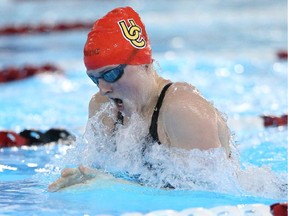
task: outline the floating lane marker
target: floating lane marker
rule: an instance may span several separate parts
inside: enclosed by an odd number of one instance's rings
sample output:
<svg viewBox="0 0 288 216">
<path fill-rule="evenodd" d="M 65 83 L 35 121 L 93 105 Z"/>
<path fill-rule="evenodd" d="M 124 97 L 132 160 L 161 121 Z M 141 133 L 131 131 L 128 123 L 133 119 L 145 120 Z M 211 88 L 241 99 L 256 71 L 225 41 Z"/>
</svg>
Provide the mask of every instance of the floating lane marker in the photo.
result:
<svg viewBox="0 0 288 216">
<path fill-rule="evenodd" d="M 0 36 L 16 35 L 27 34 L 40 34 L 54 32 L 62 32 L 74 30 L 89 30 L 93 26 L 93 22 L 87 22 L 83 21 L 81 22 L 66 23 L 50 24 L 46 24 L 44 23 L 36 25 L 26 24 L 15 26 L 17 25 L 12 25 L 1 27 L 0 28 Z"/>
<path fill-rule="evenodd" d="M 48 63 L 49 64 L 44 64 L 39 66 L 31 65 L 31 64 L 23 66 L 24 67 L 13 67 L 13 66 L 1 69 L 0 70 L 0 83 L 4 83 L 19 80 L 24 79 L 32 76 L 37 74 L 50 72 L 62 72 L 62 70 L 56 66 Z"/>
</svg>

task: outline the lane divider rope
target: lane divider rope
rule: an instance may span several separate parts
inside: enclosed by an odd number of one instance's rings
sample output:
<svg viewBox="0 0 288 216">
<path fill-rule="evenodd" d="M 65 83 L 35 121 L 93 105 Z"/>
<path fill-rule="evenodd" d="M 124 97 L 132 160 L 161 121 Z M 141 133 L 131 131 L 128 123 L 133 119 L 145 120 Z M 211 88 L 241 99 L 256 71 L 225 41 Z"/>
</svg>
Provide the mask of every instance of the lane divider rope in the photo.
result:
<svg viewBox="0 0 288 216">
<path fill-rule="evenodd" d="M 255 204 L 249 204 L 233 206 L 218 206 L 210 209 L 206 208 L 191 208 L 185 209 L 181 211 L 169 210 L 158 210 L 143 214 L 139 212 L 125 213 L 120 216 L 135 216 L 133 215 L 142 216 L 184 216 L 225 216 L 223 215 L 232 216 L 254 216 L 252 215 L 259 216 L 287 216 L 287 203 L 276 203 L 271 205 Z"/>
<path fill-rule="evenodd" d="M 279 60 L 287 60 L 288 58 L 288 52 L 284 50 L 280 50 L 277 52 L 277 56 Z"/>
<path fill-rule="evenodd" d="M 285 114 L 281 116 L 261 116 L 261 117 L 264 121 L 264 127 L 274 127 L 283 126 L 287 125 L 287 121 L 288 117 L 287 114 Z"/>
<path fill-rule="evenodd" d="M 48 63 L 38 66 L 32 65 L 31 64 L 20 67 L 14 67 L 12 66 L 1 69 L 0 70 L 0 83 L 4 83 L 14 81 L 24 79 L 35 75 L 37 74 L 50 72 L 48 73 L 62 73 L 63 71 L 58 67 L 52 64 Z"/>
<path fill-rule="evenodd" d="M 14 35 L 25 34 L 37 34 L 53 32 L 61 32 L 75 30 L 86 30 L 90 29 L 93 25 L 93 22 L 83 21 L 82 22 L 78 21 L 79 22 L 67 23 L 49 24 L 41 23 L 43 24 L 34 25 L 28 24 L 18 25 L 9 25 L 2 27 L 0 27 L 0 36 Z"/>
</svg>

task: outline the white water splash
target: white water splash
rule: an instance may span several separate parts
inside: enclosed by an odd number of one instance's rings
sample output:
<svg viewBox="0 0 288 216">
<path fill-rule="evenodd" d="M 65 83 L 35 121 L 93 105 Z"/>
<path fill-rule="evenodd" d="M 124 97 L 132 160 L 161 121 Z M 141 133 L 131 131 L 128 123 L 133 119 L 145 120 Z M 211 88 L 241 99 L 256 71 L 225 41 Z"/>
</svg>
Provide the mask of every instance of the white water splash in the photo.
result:
<svg viewBox="0 0 288 216">
<path fill-rule="evenodd" d="M 232 149 L 232 158 L 227 158 L 224 148 L 211 149 L 207 151 L 203 151 L 196 149 L 190 151 L 182 149 L 170 148 L 166 145 L 148 142 L 144 137 L 147 133 L 147 126 L 141 117 L 135 114 L 131 117 L 129 126 L 119 126 L 117 131 L 111 136 L 107 134 L 107 128 L 105 129 L 101 123 L 101 117 L 104 112 L 111 110 L 108 104 L 90 120 L 89 120 L 85 134 L 82 138 L 78 138 L 75 147 L 69 150 L 64 163 L 77 165 L 80 164 L 97 168 L 113 174 L 116 176 L 135 181 L 141 184 L 153 187 L 160 188 L 172 186 L 176 189 L 185 190 L 202 190 L 233 194 L 258 196 L 268 198 L 285 199 L 287 192 L 287 183 L 286 185 L 287 174 L 276 175 L 272 170 L 266 167 L 254 167 L 250 165 L 245 167 L 239 163 L 239 158 L 235 149 Z M 144 145 L 146 146 L 145 151 L 142 150 Z"/>
</svg>

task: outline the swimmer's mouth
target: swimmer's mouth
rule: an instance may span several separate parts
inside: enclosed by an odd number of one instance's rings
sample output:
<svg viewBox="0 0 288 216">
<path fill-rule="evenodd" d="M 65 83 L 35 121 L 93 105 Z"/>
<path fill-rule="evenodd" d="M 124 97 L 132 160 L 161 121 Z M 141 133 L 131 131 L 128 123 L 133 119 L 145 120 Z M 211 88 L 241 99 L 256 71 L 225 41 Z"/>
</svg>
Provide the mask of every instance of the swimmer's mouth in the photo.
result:
<svg viewBox="0 0 288 216">
<path fill-rule="evenodd" d="M 114 102 L 119 111 L 122 111 L 124 109 L 123 102 L 121 99 L 117 98 L 111 98 Z"/>
</svg>

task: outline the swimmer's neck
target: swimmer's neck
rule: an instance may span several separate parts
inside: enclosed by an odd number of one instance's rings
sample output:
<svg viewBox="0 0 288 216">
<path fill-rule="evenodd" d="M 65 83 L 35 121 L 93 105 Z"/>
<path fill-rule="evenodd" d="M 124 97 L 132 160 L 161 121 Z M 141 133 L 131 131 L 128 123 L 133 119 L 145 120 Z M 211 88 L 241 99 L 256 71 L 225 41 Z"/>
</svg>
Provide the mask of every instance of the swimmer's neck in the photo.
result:
<svg viewBox="0 0 288 216">
<path fill-rule="evenodd" d="M 165 85 L 171 81 L 162 78 L 158 76 L 156 76 L 154 80 L 154 82 L 150 82 L 153 84 L 149 86 L 146 86 L 150 88 L 148 92 L 149 92 L 146 96 L 146 103 L 144 103 L 141 107 L 139 111 L 140 116 L 144 118 L 145 119 L 151 119 L 153 113 L 159 97 L 162 90 Z"/>
</svg>

